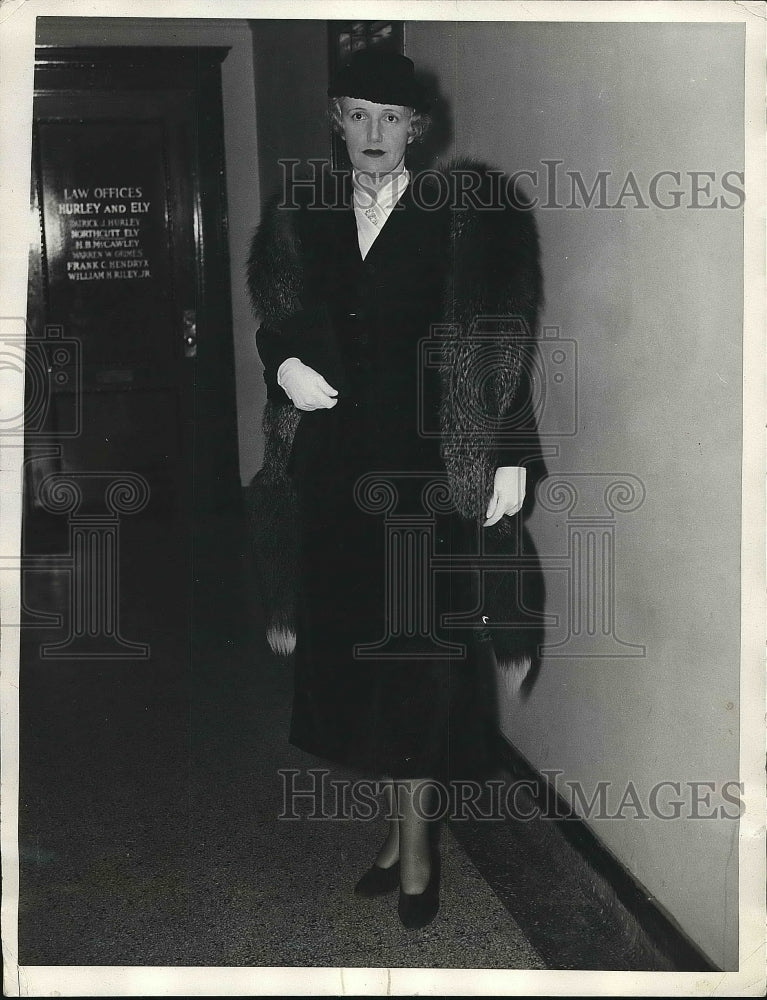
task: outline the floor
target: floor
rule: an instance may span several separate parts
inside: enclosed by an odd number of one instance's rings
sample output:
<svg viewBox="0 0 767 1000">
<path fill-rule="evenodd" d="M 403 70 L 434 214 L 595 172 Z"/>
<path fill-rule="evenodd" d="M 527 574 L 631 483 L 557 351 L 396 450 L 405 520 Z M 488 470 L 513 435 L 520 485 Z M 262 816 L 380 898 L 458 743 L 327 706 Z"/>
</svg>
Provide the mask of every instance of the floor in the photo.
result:
<svg viewBox="0 0 767 1000">
<path fill-rule="evenodd" d="M 395 895 L 372 901 L 354 898 L 350 887 L 369 863 L 383 834 L 385 820 L 282 819 L 284 771 L 297 770 L 296 782 L 305 787 L 309 770 L 327 766 L 290 746 L 286 739 L 291 687 L 290 661 L 274 657 L 267 647 L 241 529 L 235 514 L 208 517 L 190 546 L 159 521 L 125 519 L 120 533 L 120 631 L 126 639 L 147 642 L 152 654 L 145 660 L 53 659 L 41 653 L 41 645 L 62 639 L 62 628 L 28 626 L 23 632 L 21 692 L 20 889 L 20 964 L 29 965 L 355 966 L 514 969 L 673 969 L 550 823 L 456 824 L 442 835 L 443 874 L 442 907 L 436 920 L 422 931 L 405 931 L 397 920 Z M 30 572 L 26 584 L 26 606 L 38 612 L 67 609 L 67 580 L 61 572 Z M 33 537 L 37 552 L 54 551 L 57 543 L 42 530 Z M 348 777 L 335 769 L 325 780 Z"/>
</svg>

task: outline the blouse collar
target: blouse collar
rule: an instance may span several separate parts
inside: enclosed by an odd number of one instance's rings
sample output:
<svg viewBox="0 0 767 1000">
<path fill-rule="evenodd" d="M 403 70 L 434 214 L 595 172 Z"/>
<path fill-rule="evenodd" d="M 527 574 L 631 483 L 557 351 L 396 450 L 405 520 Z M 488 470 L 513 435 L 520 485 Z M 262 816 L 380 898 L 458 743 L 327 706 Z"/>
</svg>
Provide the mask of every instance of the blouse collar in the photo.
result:
<svg viewBox="0 0 767 1000">
<path fill-rule="evenodd" d="M 394 173 L 388 174 L 379 188 L 374 188 L 369 177 L 366 173 L 353 169 L 352 178 L 354 200 L 357 206 L 363 210 L 373 207 L 382 212 L 387 216 L 399 200 L 408 185 L 410 178 L 410 173 L 406 168 Z"/>
</svg>

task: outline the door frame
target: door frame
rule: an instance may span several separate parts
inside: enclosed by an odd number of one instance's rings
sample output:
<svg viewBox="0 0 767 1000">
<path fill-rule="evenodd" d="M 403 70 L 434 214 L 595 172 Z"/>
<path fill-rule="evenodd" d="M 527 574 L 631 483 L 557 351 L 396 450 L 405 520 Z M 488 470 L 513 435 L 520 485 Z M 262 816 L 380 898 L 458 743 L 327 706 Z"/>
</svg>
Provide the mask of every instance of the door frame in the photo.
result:
<svg viewBox="0 0 767 1000">
<path fill-rule="evenodd" d="M 194 390 L 197 398 L 215 399 L 211 408 L 203 408 L 204 434 L 194 421 L 195 465 L 203 473 L 195 480 L 193 506 L 195 512 L 240 510 L 241 498 L 239 473 L 227 201 L 224 147 L 221 65 L 231 46 L 96 46 L 68 47 L 40 45 L 35 48 L 34 94 L 80 92 L 84 89 L 124 91 L 175 90 L 188 92 L 197 109 L 197 128 L 191 145 L 195 153 L 187 178 L 191 192 L 195 250 L 184 281 L 195 289 L 197 342 L 206 363 L 194 362 Z M 38 315 L 27 317 L 33 325 L 45 303 L 29 304 Z"/>
</svg>

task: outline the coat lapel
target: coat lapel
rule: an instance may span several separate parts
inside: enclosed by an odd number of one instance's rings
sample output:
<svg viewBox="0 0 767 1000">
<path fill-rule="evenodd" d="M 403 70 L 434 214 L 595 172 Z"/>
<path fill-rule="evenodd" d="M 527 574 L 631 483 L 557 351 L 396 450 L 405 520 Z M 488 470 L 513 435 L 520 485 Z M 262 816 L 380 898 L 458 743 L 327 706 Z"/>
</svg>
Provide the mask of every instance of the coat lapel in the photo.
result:
<svg viewBox="0 0 767 1000">
<path fill-rule="evenodd" d="M 353 190 L 350 183 L 344 185 L 342 198 L 343 206 L 337 213 L 337 234 L 339 255 L 342 260 L 354 261 L 362 266 L 376 263 L 377 259 L 389 256 L 401 238 L 408 229 L 414 215 L 411 189 L 413 183 L 409 183 L 399 200 L 391 212 L 363 261 L 359 246 L 356 219 L 353 202 Z"/>
<path fill-rule="evenodd" d="M 341 267 L 356 266 L 362 267 L 363 262 L 359 248 L 356 221 L 353 204 L 353 192 L 351 178 L 351 171 L 342 178 L 342 193 L 338 210 L 332 213 L 335 231 L 335 253 Z"/>
<path fill-rule="evenodd" d="M 407 186 L 401 197 L 390 213 L 384 225 L 369 250 L 365 260 L 365 264 L 375 264 L 379 257 L 384 258 L 391 255 L 392 249 L 396 247 L 407 230 L 410 221 L 413 215 L 411 195 L 412 181 Z M 356 218 L 355 220 L 355 241 L 356 239 Z M 354 212 L 352 208 L 352 216 L 354 219 Z"/>
</svg>

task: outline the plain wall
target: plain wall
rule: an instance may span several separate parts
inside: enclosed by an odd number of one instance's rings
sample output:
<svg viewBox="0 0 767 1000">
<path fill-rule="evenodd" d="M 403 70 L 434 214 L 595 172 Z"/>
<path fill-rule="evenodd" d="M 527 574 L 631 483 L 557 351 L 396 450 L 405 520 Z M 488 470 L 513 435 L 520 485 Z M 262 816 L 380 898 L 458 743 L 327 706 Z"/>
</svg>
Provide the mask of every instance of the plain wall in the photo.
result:
<svg viewBox="0 0 767 1000">
<path fill-rule="evenodd" d="M 104 18 L 45 17 L 37 20 L 37 43 L 62 46 L 226 46 L 230 48 L 221 68 L 233 330 L 241 480 L 246 481 L 259 465 L 263 451 L 263 438 L 260 428 L 263 405 L 263 382 L 255 348 L 255 324 L 245 286 L 245 262 L 252 230 L 259 218 L 261 196 L 258 164 L 255 86 L 252 39 L 248 21 L 238 19 Z"/>
<path fill-rule="evenodd" d="M 661 780 L 716 782 L 712 805 L 722 804 L 721 784 L 738 776 L 742 265 L 742 211 L 691 208 L 690 183 L 680 209 L 599 209 L 539 209 L 546 297 L 544 321 L 578 343 L 577 435 L 558 439 L 560 457 L 548 461 L 550 473 L 605 473 L 639 478 L 647 495 L 637 510 L 615 515 L 615 612 L 619 639 L 646 647 L 644 657 L 546 657 L 538 682 L 526 703 L 508 695 L 503 706 L 503 732 L 536 768 L 562 770 L 561 781 L 580 781 L 590 798 L 600 781 L 609 781 L 612 813 L 630 781 L 644 800 Z M 564 160 L 561 170 L 581 171 L 590 186 L 599 169 L 613 171 L 613 203 L 629 170 L 644 189 L 659 170 L 724 172 L 743 169 L 742 29 L 739 25 L 667 24 L 418 23 L 406 26 L 406 51 L 419 68 L 435 75 L 453 120 L 453 150 L 481 157 L 502 170 L 543 169 L 543 159 Z M 737 823 L 726 819 L 638 820 L 626 809 L 627 820 L 588 819 L 598 836 L 712 960 L 725 969 L 737 968 Z M 547 574 L 548 610 L 562 619 L 546 640 L 557 641 L 567 634 L 566 571 L 556 566 L 556 555 L 567 552 L 567 517 L 537 505 L 529 524 Z M 546 416 L 550 428 L 568 424 L 554 399 Z"/>
</svg>

